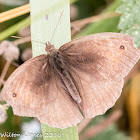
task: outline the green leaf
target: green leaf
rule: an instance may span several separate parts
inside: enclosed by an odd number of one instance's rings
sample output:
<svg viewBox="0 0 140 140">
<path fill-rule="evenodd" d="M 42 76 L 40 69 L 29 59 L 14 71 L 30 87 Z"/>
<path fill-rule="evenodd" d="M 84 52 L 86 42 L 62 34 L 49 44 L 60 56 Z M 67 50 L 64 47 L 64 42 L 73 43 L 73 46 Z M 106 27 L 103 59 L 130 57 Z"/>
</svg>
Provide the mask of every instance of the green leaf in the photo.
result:
<svg viewBox="0 0 140 140">
<path fill-rule="evenodd" d="M 125 33 L 131 35 L 135 37 L 135 43 L 136 47 L 140 47 L 140 40 L 139 42 L 140 38 L 140 18 L 138 17 L 140 14 L 140 0 L 122 0 L 122 4 L 120 6 L 117 10 L 118 13 L 119 11 L 122 15 L 119 22 L 118 29 L 122 30 L 121 31 L 121 33 Z"/>
<path fill-rule="evenodd" d="M 43 0 L 36 1 L 34 0 L 30 0 L 31 12 L 31 34 L 32 40 L 43 42 L 51 41 L 52 45 L 53 43 L 55 47 L 58 48 L 71 40 L 70 25 L 70 14 L 69 0 Z M 77 127 L 72 127 L 64 129 L 54 128 L 51 127 L 43 123 L 41 123 L 42 133 L 44 137 L 42 138 L 45 140 L 60 140 L 58 139 L 65 140 L 78 140 L 78 134 Z M 33 52 L 33 56 L 37 56 L 41 54 L 46 54 L 45 49 L 45 44 L 43 44 L 36 42 L 32 41 Z M 63 14 L 60 20 L 59 24 L 57 24 L 62 13 L 63 10 Z M 57 25 L 57 29 L 56 27 Z M 53 35 L 53 39 L 52 37 Z"/>
</svg>

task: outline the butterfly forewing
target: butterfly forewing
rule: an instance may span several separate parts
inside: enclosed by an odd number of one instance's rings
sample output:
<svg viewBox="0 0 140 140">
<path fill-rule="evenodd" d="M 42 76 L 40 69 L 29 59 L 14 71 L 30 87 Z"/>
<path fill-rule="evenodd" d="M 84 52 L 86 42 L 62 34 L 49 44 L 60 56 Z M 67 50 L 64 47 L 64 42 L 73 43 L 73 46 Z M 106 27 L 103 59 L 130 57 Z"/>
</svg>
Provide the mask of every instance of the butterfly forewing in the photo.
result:
<svg viewBox="0 0 140 140">
<path fill-rule="evenodd" d="M 60 52 L 64 55 L 65 59 L 69 62 L 69 66 L 73 66 L 80 69 L 91 68 L 98 72 L 105 77 L 106 76 L 111 79 L 117 81 L 119 81 L 125 77 L 129 72 L 140 57 L 140 51 L 136 48 L 135 48 L 133 43 L 134 39 L 132 36 L 116 33 L 100 33 L 98 34 L 86 36 L 72 41 L 71 42 L 66 44 L 60 48 Z M 122 45 L 126 48 L 123 49 L 119 49 Z"/>
<path fill-rule="evenodd" d="M 47 87 L 47 82 L 42 80 L 43 76 L 42 77 L 44 71 L 42 71 L 42 66 L 46 64 L 47 58 L 45 55 L 43 55 L 34 58 L 26 62 L 14 71 L 9 78 L 5 84 L 2 90 L 1 94 L 4 99 L 13 107 L 14 113 L 17 115 L 24 116 L 32 116 L 36 117 L 38 115 L 42 114 L 44 110 L 44 106 L 46 103 L 46 101 L 43 97 L 42 99 L 43 96 L 47 97 L 45 93 L 44 95 L 44 90 L 46 93 Z M 46 89 L 45 87 L 46 85 Z"/>
</svg>

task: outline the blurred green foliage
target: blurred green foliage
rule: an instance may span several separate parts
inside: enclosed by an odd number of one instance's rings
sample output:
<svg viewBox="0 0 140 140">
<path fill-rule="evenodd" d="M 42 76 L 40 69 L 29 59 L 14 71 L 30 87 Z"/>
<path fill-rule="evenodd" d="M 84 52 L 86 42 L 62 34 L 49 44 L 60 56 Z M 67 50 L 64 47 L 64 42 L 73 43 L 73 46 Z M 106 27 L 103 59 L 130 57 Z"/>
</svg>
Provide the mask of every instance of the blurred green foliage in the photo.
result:
<svg viewBox="0 0 140 140">
<path fill-rule="evenodd" d="M 101 10 L 107 6 L 107 4 L 106 0 L 79 0 L 74 4 L 78 7 L 79 11 L 78 9 L 79 13 L 78 19 L 79 17 L 79 19 L 91 16 L 96 13 L 97 13 Z"/>
<path fill-rule="evenodd" d="M 93 33 L 108 32 L 119 32 L 117 28 L 119 21 L 120 17 L 113 17 L 111 18 L 106 19 L 96 22 L 97 23 L 92 23 L 90 24 L 82 30 L 81 29 L 80 33 L 73 37 L 75 38 L 80 37 L 86 35 L 93 34 Z M 104 13 L 115 12 L 115 11 L 121 3 L 121 1 L 119 0 L 117 0 L 115 1 L 108 6 L 107 8 L 102 11 L 102 13 Z"/>
<path fill-rule="evenodd" d="M 131 138 L 127 136 L 122 132 L 120 131 L 115 123 L 114 123 L 111 125 L 106 129 L 100 133 L 95 136 L 95 137 L 88 139 L 86 140 L 131 140 Z M 105 116 L 97 116 L 99 117 L 95 117 L 91 123 L 90 126 L 95 126 L 104 120 L 107 116 L 103 117 Z"/>
</svg>

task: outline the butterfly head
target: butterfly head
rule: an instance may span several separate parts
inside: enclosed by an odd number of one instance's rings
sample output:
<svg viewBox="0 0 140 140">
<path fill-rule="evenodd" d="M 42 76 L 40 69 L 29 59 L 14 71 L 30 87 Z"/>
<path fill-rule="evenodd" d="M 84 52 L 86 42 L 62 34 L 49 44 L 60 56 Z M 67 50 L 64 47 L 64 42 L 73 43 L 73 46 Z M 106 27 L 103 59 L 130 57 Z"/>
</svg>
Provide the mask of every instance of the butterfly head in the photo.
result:
<svg viewBox="0 0 140 140">
<path fill-rule="evenodd" d="M 53 45 L 49 42 L 46 43 L 46 48 L 45 49 L 47 53 L 50 53 L 54 51 L 55 49 L 54 45 Z"/>
</svg>

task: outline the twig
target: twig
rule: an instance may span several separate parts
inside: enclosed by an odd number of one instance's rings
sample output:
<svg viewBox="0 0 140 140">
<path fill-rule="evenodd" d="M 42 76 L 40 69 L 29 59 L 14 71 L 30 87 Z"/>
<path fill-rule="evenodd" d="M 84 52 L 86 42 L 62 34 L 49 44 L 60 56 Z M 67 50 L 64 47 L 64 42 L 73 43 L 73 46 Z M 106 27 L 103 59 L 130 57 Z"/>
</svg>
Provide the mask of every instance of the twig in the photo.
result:
<svg viewBox="0 0 140 140">
<path fill-rule="evenodd" d="M 0 79 L 0 82 L 3 86 L 5 84 L 5 80 Z"/>
<path fill-rule="evenodd" d="M 81 131 L 84 130 L 85 127 L 90 123 L 92 119 L 84 119 L 84 121 L 79 124 L 78 127 L 78 133 L 80 134 Z"/>
<path fill-rule="evenodd" d="M 31 5 L 27 4 L 26 5 L 18 7 L 19 8 L 15 8 L 11 10 L 4 12 L 0 14 L 0 23 L 1 23 L 5 21 L 9 20 L 18 16 L 21 16 L 22 15 L 30 12 L 30 6 Z"/>
<path fill-rule="evenodd" d="M 99 124 L 95 126 L 88 129 L 85 133 L 80 136 L 80 140 L 82 140 L 96 136 L 96 135 L 105 129 L 110 125 L 119 119 L 122 114 L 123 113 L 119 110 L 114 112 L 109 116 L 109 117 Z"/>
<path fill-rule="evenodd" d="M 114 12 L 112 13 L 100 14 L 96 16 L 89 17 L 84 19 L 78 20 L 71 23 L 71 26 L 74 27 L 72 31 L 72 36 L 78 31 L 86 25 L 90 23 L 96 22 L 101 20 L 113 17 L 122 15 L 120 13 L 116 13 Z M 75 30 L 75 28 L 77 29 L 79 30 Z"/>
<path fill-rule="evenodd" d="M 89 23 L 98 21 L 104 19 L 113 17 L 122 15 L 119 13 L 117 13 L 113 12 L 113 13 L 99 14 L 100 15 L 90 17 L 83 19 L 72 22 L 72 24 L 80 26 L 83 25 L 89 24 Z"/>
<path fill-rule="evenodd" d="M 16 67 L 19 67 L 19 63 L 18 65 L 16 62 L 12 62 L 10 63 Z"/>
<path fill-rule="evenodd" d="M 9 67 L 11 63 L 12 62 L 7 61 L 2 71 L 0 78 L 0 88 L 4 80 Z"/>
</svg>

